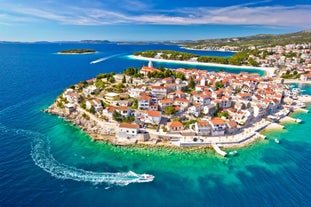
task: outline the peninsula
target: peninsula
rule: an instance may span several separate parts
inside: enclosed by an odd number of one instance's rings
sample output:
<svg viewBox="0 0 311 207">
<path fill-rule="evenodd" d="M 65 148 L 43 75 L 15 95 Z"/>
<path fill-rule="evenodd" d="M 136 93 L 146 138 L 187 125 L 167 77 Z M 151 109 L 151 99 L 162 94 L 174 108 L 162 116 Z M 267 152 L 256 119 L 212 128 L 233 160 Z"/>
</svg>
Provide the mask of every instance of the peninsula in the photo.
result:
<svg viewBox="0 0 311 207">
<path fill-rule="evenodd" d="M 188 146 L 201 147 L 212 147 L 221 154 L 219 147 L 229 148 L 234 147 L 241 147 L 249 144 L 260 138 L 265 138 L 259 132 L 267 127 L 280 126 L 276 122 L 285 117 L 292 111 L 306 107 L 299 99 L 299 90 L 292 90 L 279 79 L 270 77 L 262 77 L 257 74 L 250 74 L 243 72 L 239 74 L 233 74 L 225 72 L 209 72 L 205 70 L 189 69 L 182 69 L 154 68 L 151 61 L 148 65 L 141 68 L 131 68 L 125 69 L 123 74 L 100 74 L 95 78 L 78 83 L 65 90 L 46 111 L 60 116 L 80 127 L 85 131 L 95 140 L 107 141 L 115 145 L 141 145 L 182 147 Z M 311 102 L 310 96 L 304 96 L 302 101 Z"/>
<path fill-rule="evenodd" d="M 63 50 L 57 53 L 60 54 L 87 54 L 96 53 L 97 51 L 93 49 L 70 49 L 66 50 Z"/>
</svg>

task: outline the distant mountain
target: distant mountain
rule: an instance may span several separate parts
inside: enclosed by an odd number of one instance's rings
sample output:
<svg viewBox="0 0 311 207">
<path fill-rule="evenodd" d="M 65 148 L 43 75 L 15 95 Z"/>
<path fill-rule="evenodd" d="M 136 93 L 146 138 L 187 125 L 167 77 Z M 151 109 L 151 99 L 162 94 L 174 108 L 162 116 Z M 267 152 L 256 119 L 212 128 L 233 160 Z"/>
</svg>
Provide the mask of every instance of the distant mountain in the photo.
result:
<svg viewBox="0 0 311 207">
<path fill-rule="evenodd" d="M 243 48 L 243 47 L 256 46 L 261 46 L 265 47 L 268 46 L 283 45 L 295 43 L 311 43 L 311 30 L 304 30 L 306 31 L 294 32 L 296 33 L 282 34 L 275 35 L 273 34 L 260 34 L 251 36 L 241 37 L 224 38 L 216 39 L 211 39 L 199 40 L 186 43 L 183 44 L 184 47 L 195 48 L 199 49 L 203 48 L 214 47 L 231 46 L 235 46 Z"/>
</svg>

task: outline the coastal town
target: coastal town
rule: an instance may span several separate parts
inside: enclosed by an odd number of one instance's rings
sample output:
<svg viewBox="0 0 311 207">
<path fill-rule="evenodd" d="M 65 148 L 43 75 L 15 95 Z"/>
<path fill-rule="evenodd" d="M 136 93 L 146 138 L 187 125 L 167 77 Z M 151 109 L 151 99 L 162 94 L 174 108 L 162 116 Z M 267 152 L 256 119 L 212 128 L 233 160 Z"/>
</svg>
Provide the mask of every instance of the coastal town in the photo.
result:
<svg viewBox="0 0 311 207">
<path fill-rule="evenodd" d="M 267 47 L 249 46 L 247 49 L 251 51 L 257 51 L 252 54 L 248 56 L 254 61 L 257 66 L 264 67 L 273 67 L 277 69 L 276 74 L 274 74 L 284 78 L 295 78 L 303 80 L 310 79 L 305 74 L 307 71 L 307 74 L 311 66 L 311 59 L 310 55 L 311 43 L 305 43 L 303 44 L 295 44 L 277 45 L 273 47 Z M 239 47 L 227 46 L 221 47 L 216 49 L 220 51 L 239 51 L 240 49 Z M 214 49 L 212 48 L 204 48 L 207 49 Z"/>
<path fill-rule="evenodd" d="M 309 81 L 311 78 L 310 74 L 311 62 L 311 57 L 310 55 L 311 43 L 304 43 L 302 44 L 296 44 L 278 45 L 271 47 L 250 46 L 241 50 L 241 48 L 226 46 L 217 49 L 220 51 L 230 51 L 239 50 L 233 56 L 229 58 L 206 56 L 202 56 L 186 52 L 180 52 L 164 50 L 156 50 L 137 52 L 130 56 L 131 58 L 136 59 L 147 60 L 151 58 L 154 61 L 189 63 L 200 65 L 219 66 L 224 66 L 226 65 L 237 68 L 239 67 L 252 68 L 261 70 L 265 70 L 268 75 L 275 77 L 282 78 L 286 80 L 293 79 L 304 81 Z"/>
<path fill-rule="evenodd" d="M 106 141 L 115 145 L 138 145 L 184 147 L 188 146 L 195 147 L 213 147 L 221 156 L 227 154 L 219 148 L 233 148 L 245 146 L 259 139 L 266 138 L 259 133 L 266 128 L 283 128 L 277 123 L 283 119 L 291 119 L 297 122 L 301 122 L 286 116 L 291 112 L 297 110 L 302 110 L 306 111 L 304 102 L 311 102 L 310 96 L 301 96 L 298 88 L 291 89 L 289 85 L 284 84 L 282 79 L 243 72 L 236 74 L 225 72 L 211 72 L 204 70 L 179 68 L 175 69 L 162 68 L 154 68 L 150 60 L 148 65 L 141 68 L 127 68 L 123 74 L 100 74 L 96 77 L 71 86 L 62 93 L 46 111 L 60 116 L 80 127 L 85 131 L 95 140 Z M 307 77 L 311 77 L 311 73 L 307 73 Z"/>
</svg>

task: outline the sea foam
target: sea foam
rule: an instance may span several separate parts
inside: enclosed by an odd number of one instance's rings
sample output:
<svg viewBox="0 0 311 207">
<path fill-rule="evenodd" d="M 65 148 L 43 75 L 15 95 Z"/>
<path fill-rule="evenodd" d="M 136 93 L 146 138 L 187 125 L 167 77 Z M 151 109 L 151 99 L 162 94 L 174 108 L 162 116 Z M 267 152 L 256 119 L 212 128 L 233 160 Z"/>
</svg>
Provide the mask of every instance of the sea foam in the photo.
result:
<svg viewBox="0 0 311 207">
<path fill-rule="evenodd" d="M 28 130 L 8 128 L 0 123 L 0 134 L 4 134 L 13 133 L 33 138 L 31 150 L 31 156 L 35 164 L 48 173 L 54 177 L 61 179 L 67 179 L 77 181 L 85 182 L 89 182 L 95 184 L 105 184 L 109 186 L 125 186 L 131 183 L 151 182 L 155 178 L 151 175 L 143 174 L 137 174 L 131 171 L 127 172 L 118 172 L 114 173 L 108 172 L 99 172 L 89 171 L 81 169 L 71 166 L 63 164 L 57 161 L 53 156 L 50 151 L 51 150 L 50 145 L 49 139 L 45 135 L 38 132 Z"/>
</svg>

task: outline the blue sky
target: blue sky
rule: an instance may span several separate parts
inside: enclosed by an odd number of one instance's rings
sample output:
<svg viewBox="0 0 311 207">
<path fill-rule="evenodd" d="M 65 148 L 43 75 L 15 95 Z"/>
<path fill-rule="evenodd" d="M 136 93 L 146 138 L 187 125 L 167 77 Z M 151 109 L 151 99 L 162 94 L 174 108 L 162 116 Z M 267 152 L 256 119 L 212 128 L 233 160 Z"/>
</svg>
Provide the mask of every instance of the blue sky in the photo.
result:
<svg viewBox="0 0 311 207">
<path fill-rule="evenodd" d="M 311 0 L 265 0 L 261 1 L 241 0 L 159 0 L 79 0 L 72 1 L 64 0 L 0 0 L 0 41 L 49 41 L 95 39 L 116 41 L 159 40 L 189 40 L 224 37 L 243 36 L 262 33 L 285 33 L 308 29 L 311 29 Z"/>
</svg>

